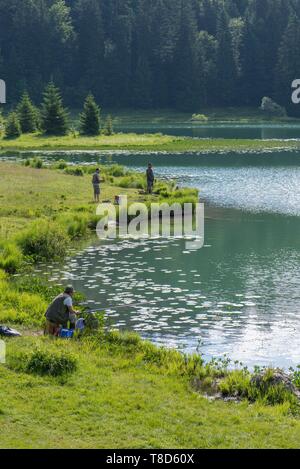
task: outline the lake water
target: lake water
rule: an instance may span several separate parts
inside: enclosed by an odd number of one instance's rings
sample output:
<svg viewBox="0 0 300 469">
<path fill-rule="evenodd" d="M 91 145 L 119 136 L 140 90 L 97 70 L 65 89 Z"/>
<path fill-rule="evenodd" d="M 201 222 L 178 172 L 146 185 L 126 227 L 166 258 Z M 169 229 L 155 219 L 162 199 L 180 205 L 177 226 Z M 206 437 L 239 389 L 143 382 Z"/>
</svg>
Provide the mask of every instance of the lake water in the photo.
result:
<svg viewBox="0 0 300 469">
<path fill-rule="evenodd" d="M 54 265 L 49 268 L 52 281 L 72 284 L 85 293 L 91 307 L 105 308 L 111 322 L 120 328 L 135 330 L 156 343 L 172 346 L 191 352 L 198 350 L 208 359 L 226 354 L 249 365 L 278 365 L 286 368 L 300 363 L 300 247 L 299 240 L 300 216 L 300 152 L 284 152 L 259 154 L 182 154 L 158 155 L 114 153 L 108 158 L 143 172 L 150 158 L 157 176 L 176 179 L 178 184 L 198 187 L 206 204 L 205 247 L 198 251 L 188 252 L 184 240 L 164 239 L 136 241 L 130 240 L 98 242 L 68 260 L 63 268 Z M 73 161 L 97 161 L 99 156 L 94 154 L 68 156 Z M 101 154 L 102 162 L 108 157 Z"/>
<path fill-rule="evenodd" d="M 173 124 L 168 125 L 154 124 L 135 124 L 123 126 L 115 126 L 115 131 L 128 132 L 132 132 L 140 134 L 145 133 L 160 133 L 178 136 L 186 136 L 200 138 L 252 139 L 300 139 L 300 124 L 247 124 L 243 125 L 239 124 L 208 124 L 184 123 L 175 125 Z"/>
</svg>

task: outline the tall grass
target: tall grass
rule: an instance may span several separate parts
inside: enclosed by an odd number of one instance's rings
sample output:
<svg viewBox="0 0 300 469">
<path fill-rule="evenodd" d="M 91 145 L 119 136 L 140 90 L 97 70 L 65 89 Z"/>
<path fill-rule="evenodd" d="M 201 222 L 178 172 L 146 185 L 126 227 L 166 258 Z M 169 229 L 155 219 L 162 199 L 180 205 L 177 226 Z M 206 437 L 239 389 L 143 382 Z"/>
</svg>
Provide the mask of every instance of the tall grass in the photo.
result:
<svg viewBox="0 0 300 469">
<path fill-rule="evenodd" d="M 69 238 L 61 226 L 57 223 L 46 220 L 39 220 L 30 225 L 29 228 L 20 233 L 16 238 L 16 241 L 23 251 L 24 255 L 28 256 L 35 261 L 40 260 L 46 260 L 61 259 L 66 255 L 69 244 Z"/>
<path fill-rule="evenodd" d="M 28 325 L 36 325 L 41 326 L 44 321 L 44 315 L 46 311 L 47 304 L 39 294 L 27 292 L 20 292 L 4 273 L 4 272 L 0 270 L 0 323 L 12 323 Z"/>
<path fill-rule="evenodd" d="M 0 268 L 11 274 L 16 273 L 21 266 L 23 262 L 23 256 L 21 251 L 19 247 L 15 244 L 11 242 L 4 241 L 0 241 Z"/>
<path fill-rule="evenodd" d="M 250 400 L 248 401 L 253 402 L 258 401 L 266 405 L 274 405 L 281 404 L 288 402 L 293 406 L 299 407 L 299 403 L 297 397 L 281 383 L 275 384 L 272 383 L 273 370 L 268 368 L 264 373 L 260 382 L 262 384 L 258 385 L 254 379 L 253 381 L 253 375 L 247 370 L 236 370 L 231 372 L 220 382 L 219 387 L 220 390 L 224 396 L 228 396 Z"/>
</svg>

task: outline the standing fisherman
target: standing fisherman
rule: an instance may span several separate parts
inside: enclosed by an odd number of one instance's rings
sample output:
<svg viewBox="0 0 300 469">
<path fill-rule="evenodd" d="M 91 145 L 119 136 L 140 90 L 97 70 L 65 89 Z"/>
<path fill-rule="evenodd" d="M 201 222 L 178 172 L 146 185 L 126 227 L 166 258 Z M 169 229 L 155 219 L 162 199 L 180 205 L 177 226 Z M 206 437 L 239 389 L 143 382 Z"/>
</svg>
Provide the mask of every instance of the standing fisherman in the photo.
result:
<svg viewBox="0 0 300 469">
<path fill-rule="evenodd" d="M 152 195 L 153 189 L 154 184 L 155 180 L 152 165 L 153 164 L 149 163 L 148 166 L 146 173 L 147 181 L 147 193 Z"/>
<path fill-rule="evenodd" d="M 94 190 L 94 201 L 95 203 L 99 203 L 100 191 L 100 171 L 98 167 L 93 175 L 92 182 Z"/>
</svg>

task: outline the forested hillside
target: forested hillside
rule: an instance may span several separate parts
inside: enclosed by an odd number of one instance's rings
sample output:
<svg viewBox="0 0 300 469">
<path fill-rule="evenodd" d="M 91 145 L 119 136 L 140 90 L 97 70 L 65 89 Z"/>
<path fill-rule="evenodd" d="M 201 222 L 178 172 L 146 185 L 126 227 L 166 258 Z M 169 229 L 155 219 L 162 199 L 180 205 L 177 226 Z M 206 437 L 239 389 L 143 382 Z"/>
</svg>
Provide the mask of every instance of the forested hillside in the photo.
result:
<svg viewBox="0 0 300 469">
<path fill-rule="evenodd" d="M 64 97 L 69 106 L 77 107 L 90 90 L 98 102 L 107 107 L 133 107 L 137 108 L 168 107 L 184 110 L 199 110 L 205 106 L 259 106 L 262 96 L 269 96 L 288 107 L 290 112 L 298 112 L 298 106 L 290 106 L 292 80 L 300 77 L 300 55 L 298 48 L 300 37 L 300 0 L 21 0 L 0 0 L 0 78 L 6 79 L 10 100 L 16 100 L 25 88 L 38 103 L 45 84 L 52 78 L 62 90 Z"/>
</svg>

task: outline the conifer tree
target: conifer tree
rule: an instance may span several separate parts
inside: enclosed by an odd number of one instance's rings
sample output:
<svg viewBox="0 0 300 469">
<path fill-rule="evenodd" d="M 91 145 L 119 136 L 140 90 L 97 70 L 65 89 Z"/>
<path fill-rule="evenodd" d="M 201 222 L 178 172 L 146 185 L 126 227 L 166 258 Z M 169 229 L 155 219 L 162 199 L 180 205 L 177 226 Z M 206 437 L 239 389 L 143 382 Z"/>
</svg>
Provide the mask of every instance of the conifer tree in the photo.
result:
<svg viewBox="0 0 300 469">
<path fill-rule="evenodd" d="M 103 131 L 103 135 L 109 136 L 113 135 L 114 132 L 113 127 L 113 121 L 111 115 L 108 115 L 105 123 Z"/>
<path fill-rule="evenodd" d="M 42 128 L 46 135 L 56 135 L 61 136 L 67 134 L 69 128 L 68 123 L 68 115 L 67 111 L 63 106 L 63 102 L 61 97 L 60 92 L 53 82 L 50 82 L 47 86 L 44 93 L 43 98 L 41 117 L 42 119 Z"/>
<path fill-rule="evenodd" d="M 99 135 L 100 131 L 100 109 L 96 103 L 94 98 L 92 94 L 89 94 L 85 100 L 84 107 L 83 111 L 80 116 L 80 132 L 84 135 L 88 135 L 92 136 L 95 135 Z"/>
<path fill-rule="evenodd" d="M 197 70 L 196 65 L 196 51 L 195 44 L 196 40 L 195 33 L 195 20 L 191 6 L 182 1 L 181 8 L 181 14 L 178 41 L 174 53 L 174 61 L 173 65 L 174 69 L 173 80 L 173 98 L 175 106 L 177 109 L 185 111 L 194 110 L 198 104 L 195 99 L 197 97 L 196 86 L 196 74 Z"/>
<path fill-rule="evenodd" d="M 17 112 L 19 117 L 22 133 L 31 133 L 37 131 L 37 112 L 27 92 L 25 92 L 22 97 L 20 102 L 17 108 Z"/>
<path fill-rule="evenodd" d="M 16 112 L 11 112 L 8 116 L 8 117 L 6 121 L 5 130 L 6 138 L 17 138 L 21 135 L 22 131 L 21 132 L 21 127 L 18 115 Z"/>
</svg>

